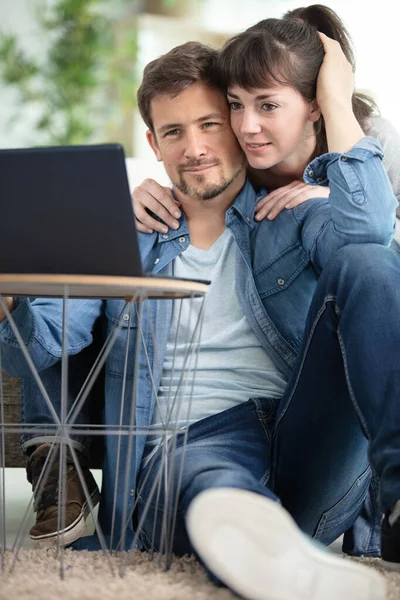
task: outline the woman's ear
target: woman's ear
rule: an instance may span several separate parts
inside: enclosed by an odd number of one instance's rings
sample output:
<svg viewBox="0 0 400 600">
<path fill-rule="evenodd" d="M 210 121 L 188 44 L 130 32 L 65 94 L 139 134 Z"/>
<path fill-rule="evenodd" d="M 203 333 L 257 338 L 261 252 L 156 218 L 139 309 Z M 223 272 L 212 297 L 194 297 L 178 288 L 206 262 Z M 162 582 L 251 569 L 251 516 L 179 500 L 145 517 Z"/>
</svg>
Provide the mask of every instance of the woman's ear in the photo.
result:
<svg viewBox="0 0 400 600">
<path fill-rule="evenodd" d="M 309 120 L 314 123 L 319 120 L 322 114 L 316 99 L 310 103 Z"/>
</svg>

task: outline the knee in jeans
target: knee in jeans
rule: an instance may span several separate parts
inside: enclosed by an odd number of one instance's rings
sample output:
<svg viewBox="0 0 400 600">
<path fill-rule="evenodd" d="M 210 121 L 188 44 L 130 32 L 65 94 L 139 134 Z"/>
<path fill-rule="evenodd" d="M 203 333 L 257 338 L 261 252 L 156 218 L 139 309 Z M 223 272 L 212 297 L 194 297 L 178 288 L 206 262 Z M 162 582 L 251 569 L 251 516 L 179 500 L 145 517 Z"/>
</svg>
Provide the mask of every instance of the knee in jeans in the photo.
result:
<svg viewBox="0 0 400 600">
<path fill-rule="evenodd" d="M 181 504 L 182 512 L 186 511 L 190 503 L 197 495 L 206 490 L 216 488 L 231 488 L 248 489 L 253 490 L 256 484 L 255 480 L 251 473 L 246 469 L 222 468 L 200 472 L 193 478 L 190 485 L 186 487 L 185 491 L 182 495 Z"/>
<path fill-rule="evenodd" d="M 376 244 L 352 244 L 344 247 L 335 252 L 333 257 L 326 267 L 326 273 L 341 280 L 345 278 L 353 283 L 363 278 L 370 283 L 377 281 L 386 280 L 390 281 L 395 269 L 400 275 L 400 264 L 395 252 L 390 248 Z"/>
</svg>

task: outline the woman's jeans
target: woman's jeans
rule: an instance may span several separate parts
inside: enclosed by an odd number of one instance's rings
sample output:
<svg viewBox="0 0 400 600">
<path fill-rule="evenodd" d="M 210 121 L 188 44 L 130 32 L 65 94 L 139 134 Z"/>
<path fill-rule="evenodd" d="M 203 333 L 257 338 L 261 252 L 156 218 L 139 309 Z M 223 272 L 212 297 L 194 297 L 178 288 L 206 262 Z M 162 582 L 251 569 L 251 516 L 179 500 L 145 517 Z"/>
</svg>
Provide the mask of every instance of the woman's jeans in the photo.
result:
<svg viewBox="0 0 400 600">
<path fill-rule="evenodd" d="M 291 514 L 303 531 L 325 544 L 329 544 L 351 527 L 356 520 L 362 548 L 357 547 L 351 534 L 345 535 L 345 549 L 351 554 L 377 554 L 377 536 L 381 515 L 400 498 L 400 262 L 398 254 L 382 246 L 367 244 L 348 246 L 338 251 L 323 271 L 309 311 L 302 348 L 296 367 L 283 397 L 276 407 L 270 399 L 255 399 L 198 422 L 189 428 L 182 472 L 181 467 L 183 436 L 179 436 L 174 457 L 169 473 L 173 479 L 168 498 L 168 507 L 178 500 L 173 551 L 180 555 L 192 550 L 185 530 L 185 515 L 191 501 L 203 490 L 218 487 L 231 487 L 249 490 L 280 501 Z M 166 523 L 174 523 L 174 515 L 164 514 L 165 496 L 163 491 L 149 502 L 149 508 L 144 511 L 162 455 L 160 450 L 153 461 L 142 471 L 138 489 L 140 497 L 138 518 L 143 524 L 142 540 L 147 548 L 152 540 L 156 549 L 164 543 Z M 370 464 L 372 468 L 374 486 L 379 486 L 380 507 L 370 495 L 367 507 L 374 526 L 358 519 L 371 483 Z"/>
</svg>

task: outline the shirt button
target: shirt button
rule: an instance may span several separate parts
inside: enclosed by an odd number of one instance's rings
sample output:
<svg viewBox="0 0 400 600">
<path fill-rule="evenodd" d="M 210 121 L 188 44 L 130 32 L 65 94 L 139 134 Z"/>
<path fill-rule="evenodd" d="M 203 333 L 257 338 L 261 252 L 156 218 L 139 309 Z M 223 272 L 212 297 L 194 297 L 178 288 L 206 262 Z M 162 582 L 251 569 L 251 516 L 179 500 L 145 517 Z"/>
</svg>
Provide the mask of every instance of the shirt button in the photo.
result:
<svg viewBox="0 0 400 600">
<path fill-rule="evenodd" d="M 324 179 L 322 177 L 318 177 L 317 180 L 317 182 L 322 182 Z"/>
<path fill-rule="evenodd" d="M 133 497 L 135 496 L 135 491 L 136 490 L 132 489 L 130 491 L 130 496 Z"/>
<path fill-rule="evenodd" d="M 278 285 L 283 286 L 285 284 L 285 280 L 282 278 L 278 278 L 277 281 Z"/>
<path fill-rule="evenodd" d="M 346 156 L 341 156 L 341 160 L 343 161 L 347 161 L 348 160 Z"/>
<path fill-rule="evenodd" d="M 246 221 L 250 223 L 251 222 L 251 218 L 248 216 L 246 216 Z"/>
<path fill-rule="evenodd" d="M 168 234 L 163 234 L 162 238 L 164 239 L 168 239 Z"/>
<path fill-rule="evenodd" d="M 309 170 L 308 172 L 308 176 L 311 177 L 313 177 L 314 173 L 314 172 L 313 170 Z"/>
<path fill-rule="evenodd" d="M 180 237 L 179 240 L 180 243 L 184 243 L 186 240 L 186 238 L 184 237 Z"/>
<path fill-rule="evenodd" d="M 154 262 L 154 264 L 158 264 L 160 260 L 160 258 L 156 258 Z"/>
<path fill-rule="evenodd" d="M 124 314 L 123 316 L 123 320 L 126 321 L 128 321 L 130 317 L 129 318 L 129 314 Z"/>
</svg>

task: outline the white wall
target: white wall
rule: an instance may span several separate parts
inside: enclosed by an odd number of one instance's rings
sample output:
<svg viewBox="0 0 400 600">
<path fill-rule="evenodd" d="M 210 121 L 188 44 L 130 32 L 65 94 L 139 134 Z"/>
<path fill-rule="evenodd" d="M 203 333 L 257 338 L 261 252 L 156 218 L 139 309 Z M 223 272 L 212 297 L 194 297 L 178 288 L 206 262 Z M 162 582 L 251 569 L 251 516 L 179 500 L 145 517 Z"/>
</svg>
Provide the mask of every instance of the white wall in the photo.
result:
<svg viewBox="0 0 400 600">
<path fill-rule="evenodd" d="M 127 172 L 130 190 L 132 192 L 134 188 L 142 183 L 145 178 L 152 178 L 162 185 L 166 186 L 171 185 L 171 183 L 164 169 L 163 164 L 158 162 L 155 160 L 150 160 L 138 158 L 127 158 L 126 161 Z"/>
</svg>

